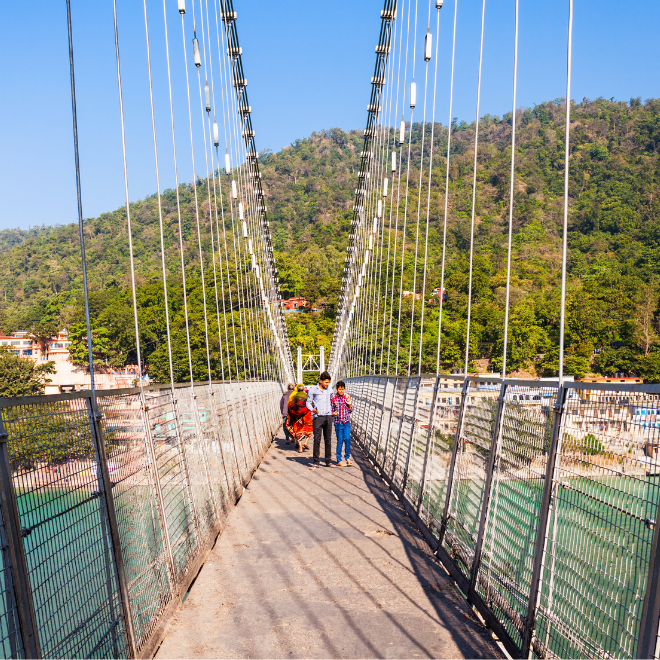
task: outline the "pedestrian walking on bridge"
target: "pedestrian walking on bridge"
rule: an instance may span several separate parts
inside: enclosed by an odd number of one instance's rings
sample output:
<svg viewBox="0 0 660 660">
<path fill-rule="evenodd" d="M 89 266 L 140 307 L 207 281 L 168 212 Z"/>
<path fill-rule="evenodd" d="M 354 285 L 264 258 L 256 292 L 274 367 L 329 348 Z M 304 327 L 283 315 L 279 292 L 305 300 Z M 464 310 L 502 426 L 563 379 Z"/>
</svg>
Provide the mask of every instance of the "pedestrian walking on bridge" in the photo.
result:
<svg viewBox="0 0 660 660">
<path fill-rule="evenodd" d="M 350 437 L 351 431 L 350 414 L 352 410 L 351 397 L 345 391 L 346 387 L 344 381 L 338 381 L 336 385 L 336 392 L 331 398 L 332 413 L 334 417 L 335 432 L 337 439 L 337 464 L 339 467 L 348 466 L 352 466 L 351 453 L 351 444 Z M 342 449 L 344 452 L 344 461 L 342 458 Z"/>
<path fill-rule="evenodd" d="M 283 393 L 280 403 L 280 406 L 283 419 L 283 428 L 286 440 L 286 445 L 290 444 L 291 440 L 291 436 L 287 427 L 288 409 L 289 400 L 296 386 L 290 383 L 289 383 L 287 387 L 287 391 Z"/>
<path fill-rule="evenodd" d="M 300 383 L 291 394 L 288 404 L 288 415 L 286 424 L 289 432 L 298 447 L 298 453 L 300 453 L 308 448 L 309 439 L 313 433 L 312 416 L 307 407 L 307 395 L 304 384 Z"/>
<path fill-rule="evenodd" d="M 320 467 L 320 450 L 321 436 L 324 435 L 325 447 L 325 462 L 327 467 L 335 467 L 332 461 L 332 428 L 333 418 L 331 404 L 332 391 L 330 387 L 331 375 L 325 371 L 320 374 L 319 383 L 310 389 L 307 401 L 307 407 L 313 414 L 313 425 L 314 441 L 313 458 L 314 462 L 312 469 Z"/>
</svg>

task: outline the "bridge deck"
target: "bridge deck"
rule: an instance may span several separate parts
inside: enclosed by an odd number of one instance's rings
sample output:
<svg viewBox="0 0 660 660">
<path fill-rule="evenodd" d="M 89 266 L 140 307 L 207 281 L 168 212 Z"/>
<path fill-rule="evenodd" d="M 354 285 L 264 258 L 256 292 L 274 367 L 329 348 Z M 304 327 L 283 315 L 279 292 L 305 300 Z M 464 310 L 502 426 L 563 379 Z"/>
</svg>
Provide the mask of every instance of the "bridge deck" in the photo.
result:
<svg viewBox="0 0 660 660">
<path fill-rule="evenodd" d="M 329 657 L 336 658 L 371 657 L 391 658 L 408 657 L 504 657 L 487 630 L 478 622 L 424 542 L 405 512 L 376 474 L 357 455 L 357 467 L 310 471 L 311 453 L 298 454 L 279 437 L 268 452 L 189 593 L 167 631 L 157 658 L 206 657 L 263 658 Z"/>
</svg>

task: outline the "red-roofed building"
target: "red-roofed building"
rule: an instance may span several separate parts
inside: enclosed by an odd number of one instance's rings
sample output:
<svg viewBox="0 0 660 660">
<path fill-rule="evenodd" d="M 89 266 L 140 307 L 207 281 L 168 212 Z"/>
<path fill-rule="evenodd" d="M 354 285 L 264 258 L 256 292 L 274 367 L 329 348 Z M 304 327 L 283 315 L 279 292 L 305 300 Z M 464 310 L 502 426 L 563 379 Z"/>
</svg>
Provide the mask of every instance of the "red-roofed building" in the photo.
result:
<svg viewBox="0 0 660 660">
<path fill-rule="evenodd" d="M 302 308 L 310 306 L 308 302 L 304 297 L 294 297 L 289 299 L 281 301 L 283 309 L 286 311 L 296 311 Z"/>
</svg>

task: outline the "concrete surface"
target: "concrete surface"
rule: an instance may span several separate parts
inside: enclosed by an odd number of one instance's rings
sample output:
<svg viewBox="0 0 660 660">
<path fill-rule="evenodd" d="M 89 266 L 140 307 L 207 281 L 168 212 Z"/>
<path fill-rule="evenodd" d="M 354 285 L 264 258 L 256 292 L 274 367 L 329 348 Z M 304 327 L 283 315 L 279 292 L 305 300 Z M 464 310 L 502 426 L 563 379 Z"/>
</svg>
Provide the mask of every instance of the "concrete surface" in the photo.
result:
<svg viewBox="0 0 660 660">
<path fill-rule="evenodd" d="M 299 454 L 280 437 L 272 445 L 186 598 L 168 629 L 156 658 L 483 658 L 504 657 L 487 629 L 477 620 L 395 498 L 358 451 L 356 467 L 310 470 L 311 451 Z"/>
</svg>

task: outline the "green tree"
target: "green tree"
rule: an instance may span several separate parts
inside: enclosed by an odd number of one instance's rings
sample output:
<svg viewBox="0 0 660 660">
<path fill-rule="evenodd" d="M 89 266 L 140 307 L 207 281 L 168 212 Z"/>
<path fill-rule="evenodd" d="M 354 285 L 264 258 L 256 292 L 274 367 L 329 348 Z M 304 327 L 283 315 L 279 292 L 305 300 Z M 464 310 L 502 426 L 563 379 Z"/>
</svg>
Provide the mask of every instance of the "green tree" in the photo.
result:
<svg viewBox="0 0 660 660">
<path fill-rule="evenodd" d="M 13 397 L 43 394 L 45 385 L 52 381 L 46 376 L 56 373 L 55 364 L 51 361 L 40 364 L 35 363 L 30 359 L 24 358 L 13 354 L 8 346 L 0 346 L 0 397 Z"/>
</svg>

